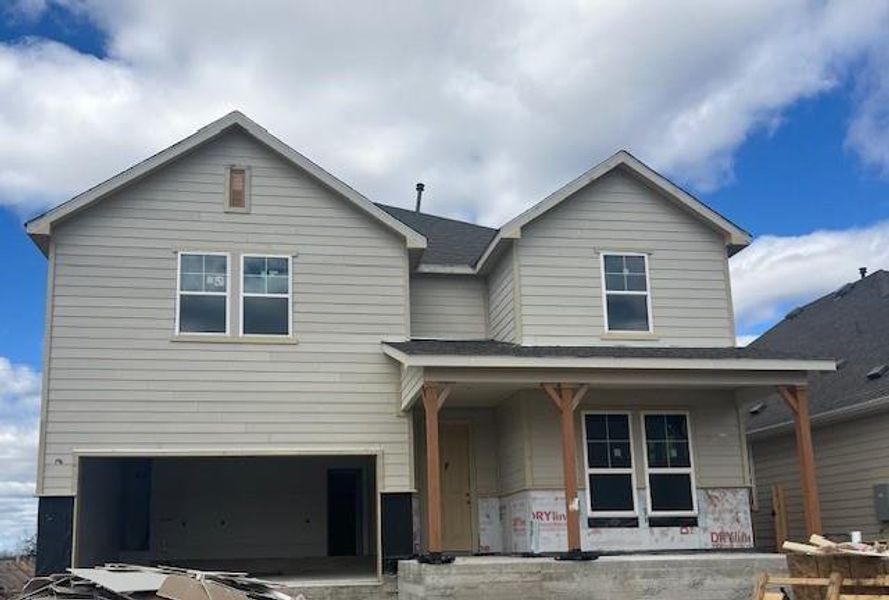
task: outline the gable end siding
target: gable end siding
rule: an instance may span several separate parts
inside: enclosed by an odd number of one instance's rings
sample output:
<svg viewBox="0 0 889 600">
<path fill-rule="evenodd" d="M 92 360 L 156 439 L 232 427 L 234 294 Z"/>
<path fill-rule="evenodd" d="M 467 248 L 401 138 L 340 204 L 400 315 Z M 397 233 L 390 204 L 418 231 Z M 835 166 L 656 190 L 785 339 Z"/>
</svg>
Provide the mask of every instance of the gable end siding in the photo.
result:
<svg viewBox="0 0 889 600">
<path fill-rule="evenodd" d="M 524 344 L 604 345 L 613 344 L 615 340 L 605 338 L 599 254 L 611 251 L 646 252 L 649 256 L 654 338 L 638 341 L 642 345 L 725 346 L 734 344 L 724 241 L 720 235 L 628 174 L 616 171 L 603 177 L 526 227 L 517 243 L 519 252 L 521 324 Z"/>
</svg>

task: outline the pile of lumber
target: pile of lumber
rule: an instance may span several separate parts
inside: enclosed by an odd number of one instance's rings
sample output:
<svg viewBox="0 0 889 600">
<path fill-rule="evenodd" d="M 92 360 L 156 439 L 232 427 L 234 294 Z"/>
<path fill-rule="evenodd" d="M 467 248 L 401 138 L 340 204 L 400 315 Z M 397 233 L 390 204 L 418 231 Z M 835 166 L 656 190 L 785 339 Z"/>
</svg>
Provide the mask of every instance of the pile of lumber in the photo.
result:
<svg viewBox="0 0 889 600">
<path fill-rule="evenodd" d="M 832 555 L 839 554 L 889 558 L 889 542 L 878 541 L 870 543 L 834 542 L 816 534 L 810 537 L 808 544 L 789 541 L 785 541 L 782 548 L 785 552 L 813 555 Z"/>
</svg>

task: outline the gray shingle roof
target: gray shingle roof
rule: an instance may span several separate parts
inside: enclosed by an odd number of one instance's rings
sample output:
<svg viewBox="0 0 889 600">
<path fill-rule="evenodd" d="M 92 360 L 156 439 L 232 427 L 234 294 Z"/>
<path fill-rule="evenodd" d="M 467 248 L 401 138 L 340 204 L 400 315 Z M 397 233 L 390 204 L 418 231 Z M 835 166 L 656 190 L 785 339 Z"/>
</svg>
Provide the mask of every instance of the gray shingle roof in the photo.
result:
<svg viewBox="0 0 889 600">
<path fill-rule="evenodd" d="M 822 355 L 815 355 L 811 352 L 786 352 L 748 347 L 652 347 L 630 346 L 525 346 L 504 342 L 484 340 L 477 341 L 427 340 L 412 340 L 404 342 L 387 342 L 387 345 L 409 355 L 496 356 L 527 357 L 565 357 L 588 358 L 610 357 L 623 358 L 671 358 L 704 359 L 810 359 L 829 358 Z"/>
<path fill-rule="evenodd" d="M 834 410 L 851 407 L 880 397 L 889 396 L 889 372 L 875 379 L 868 379 L 867 374 L 876 367 L 889 362 L 889 272 L 880 270 L 863 279 L 845 286 L 807 305 L 793 310 L 780 322 L 752 343 L 750 347 L 759 351 L 812 352 L 830 355 L 836 357 L 838 369 L 834 372 L 814 373 L 809 374 L 810 410 L 812 417 Z M 792 415 L 783 402 L 776 399 L 767 404 L 764 410 L 750 417 L 748 428 L 754 430 L 792 421 Z"/>
<path fill-rule="evenodd" d="M 461 221 L 377 203 L 379 207 L 401 222 L 425 236 L 428 244 L 421 260 L 421 264 L 453 266 L 474 266 L 490 242 L 496 234 L 498 230 Z"/>
</svg>

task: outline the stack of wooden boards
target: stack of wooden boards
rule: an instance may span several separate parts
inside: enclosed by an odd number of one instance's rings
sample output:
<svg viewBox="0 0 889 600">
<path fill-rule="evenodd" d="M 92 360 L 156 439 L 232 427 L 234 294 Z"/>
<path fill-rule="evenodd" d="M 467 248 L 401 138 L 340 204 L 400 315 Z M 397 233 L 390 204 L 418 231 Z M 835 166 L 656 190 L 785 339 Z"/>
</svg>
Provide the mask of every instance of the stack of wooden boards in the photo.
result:
<svg viewBox="0 0 889 600">
<path fill-rule="evenodd" d="M 792 589 L 794 600 L 889 600 L 889 545 L 881 543 L 859 544 L 833 542 L 821 536 L 813 535 L 807 543 L 785 542 L 784 549 L 787 554 L 788 576 L 761 575 L 755 585 L 753 600 L 784 600 L 789 597 L 786 592 Z"/>
</svg>

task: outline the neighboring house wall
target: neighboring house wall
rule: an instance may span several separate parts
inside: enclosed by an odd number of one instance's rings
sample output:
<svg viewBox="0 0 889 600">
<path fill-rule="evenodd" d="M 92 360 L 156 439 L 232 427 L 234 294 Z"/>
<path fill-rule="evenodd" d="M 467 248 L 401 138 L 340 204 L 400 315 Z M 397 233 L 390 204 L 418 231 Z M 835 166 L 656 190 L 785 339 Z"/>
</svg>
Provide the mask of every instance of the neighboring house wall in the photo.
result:
<svg viewBox="0 0 889 600">
<path fill-rule="evenodd" d="M 40 458 L 43 468 L 37 491 L 42 495 L 66 495 L 74 493 L 73 449 L 193 450 L 210 448 L 236 450 L 368 448 L 383 451 L 382 491 L 404 491 L 413 489 L 409 419 L 398 414 L 399 367 L 380 351 L 380 339 L 406 337 L 410 318 L 407 303 L 408 260 L 404 241 L 255 141 L 240 133 L 229 133 L 53 229 L 54 277 L 45 431 Z M 298 343 L 237 343 L 236 336 L 215 343 L 174 340 L 177 249 L 232 252 L 232 331 L 237 333 L 240 252 L 293 254 L 293 332 Z M 251 165 L 251 214 L 224 213 L 224 169 L 231 164 Z"/>
<path fill-rule="evenodd" d="M 889 484 L 889 412 L 844 422 L 814 427 L 813 441 L 822 520 L 825 535 L 842 537 L 853 530 L 861 530 L 865 539 L 884 539 L 886 524 L 878 522 L 875 510 L 873 485 L 880 483 Z M 772 486 L 779 484 L 784 486 L 789 540 L 802 540 L 806 538 L 795 437 L 792 430 L 785 434 L 751 441 L 758 510 L 753 514 L 757 547 L 772 549 L 775 544 L 774 521 L 772 515 Z"/>
<path fill-rule="evenodd" d="M 487 292 L 484 279 L 472 276 L 436 275 L 411 276 L 410 283 L 411 327 L 411 338 L 426 338 L 466 340 L 487 338 L 487 310 L 486 298 Z"/>
<path fill-rule="evenodd" d="M 515 270 L 514 251 L 511 246 L 497 262 L 488 277 L 488 307 L 489 315 L 488 319 L 491 338 L 499 341 L 516 342 L 516 315 Z"/>
<path fill-rule="evenodd" d="M 725 346 L 735 344 L 724 237 L 621 169 L 605 175 L 524 228 L 518 246 L 522 340 L 524 344 L 611 345 L 617 337 L 605 335 L 599 254 L 610 251 L 649 253 L 649 264 L 654 334 L 635 337 L 641 345 Z"/>
</svg>

